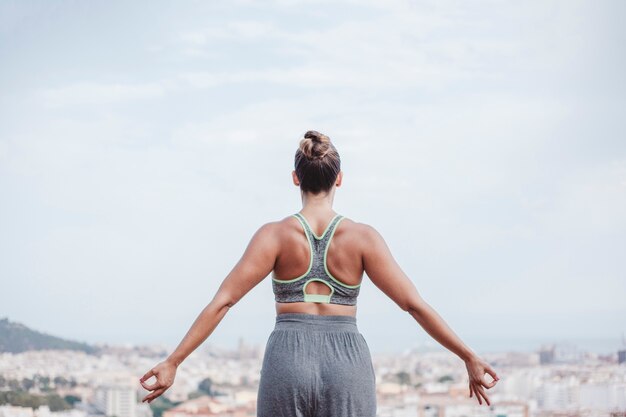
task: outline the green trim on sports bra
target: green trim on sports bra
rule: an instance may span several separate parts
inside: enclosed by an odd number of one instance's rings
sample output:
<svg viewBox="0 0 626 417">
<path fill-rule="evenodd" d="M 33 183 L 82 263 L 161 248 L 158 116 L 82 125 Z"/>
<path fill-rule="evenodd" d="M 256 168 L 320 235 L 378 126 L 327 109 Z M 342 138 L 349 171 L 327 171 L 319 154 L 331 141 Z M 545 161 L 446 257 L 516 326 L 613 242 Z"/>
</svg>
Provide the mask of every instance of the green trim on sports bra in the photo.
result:
<svg viewBox="0 0 626 417">
<path fill-rule="evenodd" d="M 313 246 L 310 240 L 309 234 L 306 228 L 303 223 L 303 228 L 305 232 L 309 246 L 310 262 L 307 271 L 303 274 L 295 278 L 286 280 L 282 280 L 278 279 L 273 276 L 274 272 L 272 272 L 272 280 L 278 283 L 289 283 L 297 281 L 305 277 L 310 273 L 313 266 L 314 261 Z M 301 223 L 303 222 L 299 217 L 294 214 L 292 216 L 296 218 Z"/>
<path fill-rule="evenodd" d="M 348 285 L 341 282 L 334 277 L 330 272 L 327 265 L 327 255 L 330 245 L 332 242 L 332 238 L 339 224 L 346 217 L 342 217 L 342 218 L 338 220 L 329 238 L 328 244 L 326 246 L 324 252 L 323 263 L 325 271 L 330 278 L 338 284 L 344 287 L 349 288 L 357 288 L 362 285 L 362 282 L 356 285 Z"/>
<path fill-rule="evenodd" d="M 317 236 L 308 222 L 304 216 L 300 212 L 296 213 L 296 214 L 300 216 L 304 221 L 307 225 L 313 236 L 318 240 L 319 240 L 323 239 L 330 227 L 333 222 L 336 218 L 340 216 L 340 214 L 336 214 L 331 220 L 328 224 L 326 228 L 321 236 Z"/>
</svg>

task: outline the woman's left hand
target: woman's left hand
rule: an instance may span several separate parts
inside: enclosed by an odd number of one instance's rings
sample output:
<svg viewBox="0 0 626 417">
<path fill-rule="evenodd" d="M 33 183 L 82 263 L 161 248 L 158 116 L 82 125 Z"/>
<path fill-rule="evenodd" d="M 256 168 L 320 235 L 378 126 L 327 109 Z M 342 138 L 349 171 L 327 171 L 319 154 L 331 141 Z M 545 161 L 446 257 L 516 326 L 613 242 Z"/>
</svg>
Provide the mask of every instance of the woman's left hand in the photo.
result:
<svg viewBox="0 0 626 417">
<path fill-rule="evenodd" d="M 481 396 L 487 403 L 487 405 L 491 405 L 489 400 L 483 388 L 489 389 L 496 385 L 496 384 L 499 379 L 495 371 L 488 363 L 476 356 L 465 362 L 469 378 L 470 399 L 473 394 L 481 405 L 482 403 Z M 484 378 L 485 373 L 489 373 L 492 377 L 494 381 L 488 382 Z"/>
</svg>

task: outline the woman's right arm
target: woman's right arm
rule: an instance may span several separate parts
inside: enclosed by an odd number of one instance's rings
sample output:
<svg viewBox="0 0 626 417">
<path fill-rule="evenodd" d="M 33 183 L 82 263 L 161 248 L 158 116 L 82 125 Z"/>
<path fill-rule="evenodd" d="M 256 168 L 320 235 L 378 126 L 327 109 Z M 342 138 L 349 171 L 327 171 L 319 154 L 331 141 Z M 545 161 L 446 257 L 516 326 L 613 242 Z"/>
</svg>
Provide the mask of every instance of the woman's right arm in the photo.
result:
<svg viewBox="0 0 626 417">
<path fill-rule="evenodd" d="M 230 309 L 253 288 L 272 272 L 280 248 L 276 222 L 264 224 L 252 237 L 242 257 L 223 281 L 213 298 L 197 317 L 184 337 L 175 350 L 170 354 L 168 358 L 151 369 L 139 379 L 141 384 L 146 390 L 152 391 L 143 398 L 142 402 L 150 402 L 161 395 L 173 384 L 177 368 L 185 359 L 189 355 L 210 336 Z M 155 383 L 147 385 L 146 381 L 153 376 L 157 378 Z"/>
<path fill-rule="evenodd" d="M 468 371 L 470 396 L 475 395 L 481 405 L 482 396 L 490 406 L 489 400 L 483 389 L 488 389 L 494 386 L 499 378 L 491 367 L 466 345 L 462 341 L 453 331 L 436 311 L 421 297 L 413 283 L 402 270 L 393 257 L 385 241 L 378 231 L 366 224 L 361 224 L 364 228 L 363 251 L 363 263 L 366 274 L 377 287 L 390 298 L 404 311 L 408 312 L 420 325 L 424 330 L 442 345 L 461 358 L 465 363 Z M 485 371 L 495 379 L 488 383 L 484 378 Z"/>
</svg>

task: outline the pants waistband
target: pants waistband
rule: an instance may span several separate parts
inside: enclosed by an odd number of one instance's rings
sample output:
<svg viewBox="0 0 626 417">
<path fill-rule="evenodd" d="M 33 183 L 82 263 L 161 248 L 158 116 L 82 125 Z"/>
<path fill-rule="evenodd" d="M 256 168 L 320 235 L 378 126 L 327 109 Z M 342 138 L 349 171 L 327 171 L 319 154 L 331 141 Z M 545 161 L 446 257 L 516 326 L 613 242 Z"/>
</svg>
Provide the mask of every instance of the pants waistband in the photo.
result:
<svg viewBox="0 0 626 417">
<path fill-rule="evenodd" d="M 276 317 L 275 329 L 296 329 L 309 330 L 332 331 L 344 331 L 359 333 L 356 317 L 344 315 L 322 315 L 302 313 L 279 313 Z"/>
</svg>

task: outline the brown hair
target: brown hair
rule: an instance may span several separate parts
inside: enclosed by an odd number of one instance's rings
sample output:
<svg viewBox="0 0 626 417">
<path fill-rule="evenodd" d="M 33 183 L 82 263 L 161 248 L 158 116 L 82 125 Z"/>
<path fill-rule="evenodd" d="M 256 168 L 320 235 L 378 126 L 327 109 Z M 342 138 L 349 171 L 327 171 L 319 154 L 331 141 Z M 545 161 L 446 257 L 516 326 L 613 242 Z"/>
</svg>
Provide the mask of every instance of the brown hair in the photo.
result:
<svg viewBox="0 0 626 417">
<path fill-rule="evenodd" d="M 295 168 L 296 174 L 300 182 L 300 187 L 302 191 L 317 194 L 323 191 L 329 191 L 335 182 L 340 171 L 340 157 L 335 147 L 331 142 L 329 137 L 323 134 L 313 130 L 308 130 L 300 141 L 299 147 L 296 151 L 295 156 Z"/>
</svg>

